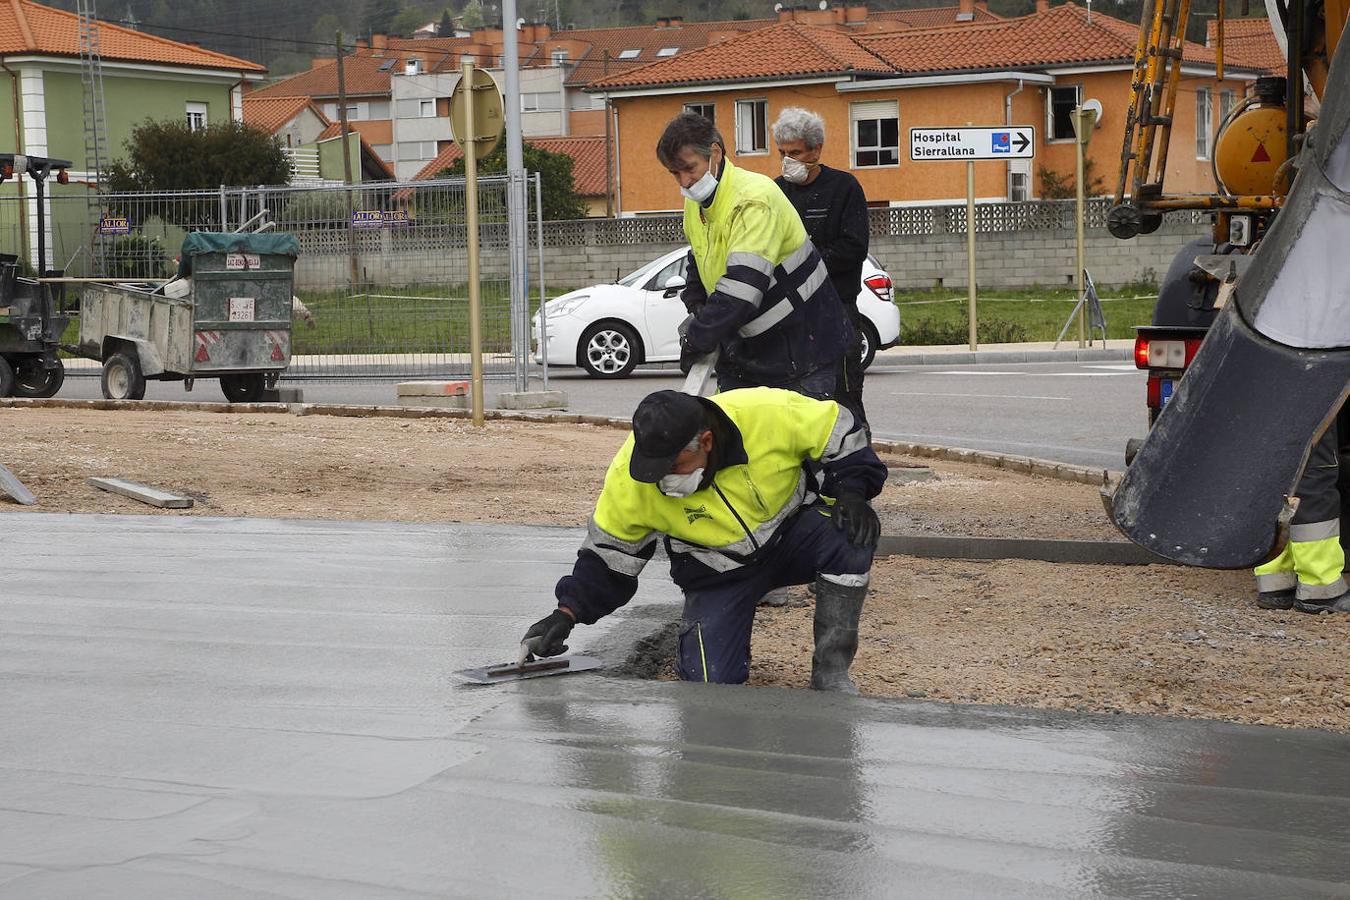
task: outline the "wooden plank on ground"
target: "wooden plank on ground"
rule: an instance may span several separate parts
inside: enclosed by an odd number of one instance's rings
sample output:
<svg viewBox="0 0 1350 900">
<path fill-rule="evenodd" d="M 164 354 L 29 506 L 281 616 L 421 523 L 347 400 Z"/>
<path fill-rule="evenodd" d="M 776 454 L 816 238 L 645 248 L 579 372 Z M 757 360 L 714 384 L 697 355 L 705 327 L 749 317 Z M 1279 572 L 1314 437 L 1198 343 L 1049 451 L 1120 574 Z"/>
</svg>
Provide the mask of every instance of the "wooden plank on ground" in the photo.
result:
<svg viewBox="0 0 1350 900">
<path fill-rule="evenodd" d="M 192 498 L 157 489 L 149 486 L 126 480 L 114 478 L 92 477 L 87 481 L 97 488 L 124 496 L 159 508 L 174 509 L 185 509 L 193 506 Z"/>
<path fill-rule="evenodd" d="M 13 473 L 4 465 L 0 463 L 0 492 L 8 496 L 21 505 L 34 505 L 37 501 L 35 495 L 25 487 Z"/>
</svg>

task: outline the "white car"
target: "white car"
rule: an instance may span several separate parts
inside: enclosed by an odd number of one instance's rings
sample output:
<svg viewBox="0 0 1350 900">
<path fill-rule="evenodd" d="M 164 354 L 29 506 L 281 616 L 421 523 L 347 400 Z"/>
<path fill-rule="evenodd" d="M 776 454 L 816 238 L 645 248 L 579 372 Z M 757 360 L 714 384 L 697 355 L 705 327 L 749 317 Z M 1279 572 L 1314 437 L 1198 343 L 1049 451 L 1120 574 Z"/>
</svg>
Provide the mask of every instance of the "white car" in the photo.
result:
<svg viewBox="0 0 1350 900">
<path fill-rule="evenodd" d="M 599 284 L 564 294 L 547 302 L 547 365 L 581 366 L 591 377 L 620 378 L 628 376 L 639 363 L 677 362 L 680 357 L 678 327 L 687 314 L 680 297 L 684 284 L 688 246 L 661 256 L 613 284 Z M 900 314 L 892 299 L 892 281 L 870 254 L 863 266 L 861 290 L 857 302 L 863 317 L 863 365 L 870 365 L 878 349 L 893 346 L 900 340 Z M 534 360 L 543 363 L 540 314 L 536 313 L 533 320 Z"/>
</svg>

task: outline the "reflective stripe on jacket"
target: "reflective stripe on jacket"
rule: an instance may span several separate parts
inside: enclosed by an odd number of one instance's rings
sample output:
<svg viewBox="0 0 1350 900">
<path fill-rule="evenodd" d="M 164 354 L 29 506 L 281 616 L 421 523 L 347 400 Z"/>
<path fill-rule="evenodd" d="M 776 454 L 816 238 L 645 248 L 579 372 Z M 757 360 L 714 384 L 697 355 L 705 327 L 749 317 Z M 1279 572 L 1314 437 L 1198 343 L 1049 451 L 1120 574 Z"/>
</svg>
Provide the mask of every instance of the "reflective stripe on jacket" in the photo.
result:
<svg viewBox="0 0 1350 900">
<path fill-rule="evenodd" d="M 685 200 L 684 229 L 691 246 L 691 282 L 685 294 L 686 304 L 696 312 L 687 336 L 692 347 L 705 353 L 722 344 L 723 352 L 718 368 L 766 385 L 784 384 L 838 361 L 848 346 L 852 329 L 822 259 L 808 237 L 798 213 L 777 185 L 765 176 L 737 168 L 728 159 L 709 207 Z"/>
<path fill-rule="evenodd" d="M 752 388 L 722 393 L 704 401 L 719 411 L 730 433 L 729 446 L 720 448 L 721 465 L 709 485 L 684 498 L 667 497 L 656 485 L 634 481 L 628 473 L 633 444 L 631 434 L 612 462 L 572 574 L 559 580 L 556 597 L 585 623 L 593 622 L 629 601 L 636 590 L 638 575 L 653 556 L 658 537 L 666 534 L 674 581 L 681 586 L 730 575 L 755 561 L 760 550 L 774 541 L 781 526 L 814 497 L 803 463 L 809 459 L 821 463 L 824 479 L 822 490 L 831 497 L 850 490 L 870 499 L 880 492 L 888 471 L 871 449 L 864 431 L 849 411 L 836 404 L 773 388 Z"/>
</svg>

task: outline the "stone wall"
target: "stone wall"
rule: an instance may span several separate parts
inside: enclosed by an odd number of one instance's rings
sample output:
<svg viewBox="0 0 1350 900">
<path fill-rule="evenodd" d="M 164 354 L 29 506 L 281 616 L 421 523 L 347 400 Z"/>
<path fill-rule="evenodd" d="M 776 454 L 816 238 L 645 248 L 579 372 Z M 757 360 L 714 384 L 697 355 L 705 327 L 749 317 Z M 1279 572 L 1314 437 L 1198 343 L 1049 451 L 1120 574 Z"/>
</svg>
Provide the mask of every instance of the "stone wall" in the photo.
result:
<svg viewBox="0 0 1350 900">
<path fill-rule="evenodd" d="M 1075 285 L 1075 243 L 1072 202 L 1032 202 L 1016 204 L 987 204 L 977 207 L 976 247 L 977 282 L 983 290 Z M 684 243 L 679 216 L 544 223 L 544 265 L 546 289 L 550 295 L 595 283 L 610 282 Z M 877 209 L 871 214 L 871 249 L 899 289 L 964 288 L 968 279 L 964 206 Z M 1207 217 L 1196 213 L 1170 214 L 1156 233 L 1122 242 L 1105 230 L 1106 201 L 1099 199 L 1088 204 L 1085 263 L 1098 285 L 1157 282 L 1182 244 L 1209 232 Z M 362 235 L 358 249 L 360 277 L 369 283 L 389 285 L 462 283 L 467 277 L 462 231 L 413 227 L 397 234 Z M 345 284 L 350 269 L 344 245 L 328 234 L 322 244 L 301 232 L 302 253 L 297 265 L 297 286 L 309 290 Z M 483 228 L 481 265 L 485 281 L 507 278 L 505 230 L 501 225 Z M 539 254 L 531 231 L 529 258 L 532 288 Z"/>
</svg>

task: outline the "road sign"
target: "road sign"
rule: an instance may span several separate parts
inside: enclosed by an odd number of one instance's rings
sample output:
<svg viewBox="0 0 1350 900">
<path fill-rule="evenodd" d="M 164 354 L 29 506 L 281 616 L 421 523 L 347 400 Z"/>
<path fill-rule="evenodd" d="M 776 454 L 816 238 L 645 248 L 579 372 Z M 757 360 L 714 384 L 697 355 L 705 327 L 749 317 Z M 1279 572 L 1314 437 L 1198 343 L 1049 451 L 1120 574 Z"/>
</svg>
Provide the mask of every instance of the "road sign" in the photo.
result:
<svg viewBox="0 0 1350 900">
<path fill-rule="evenodd" d="M 473 119 L 475 133 L 472 138 L 476 159 L 482 159 L 494 150 L 502 136 L 505 124 L 503 96 L 493 79 L 486 70 L 474 68 L 471 81 L 475 102 Z M 450 106 L 453 133 L 461 148 L 466 151 L 470 136 L 465 134 L 465 114 L 469 93 L 465 78 L 461 77 L 451 95 Z"/>
<path fill-rule="evenodd" d="M 1003 126 L 997 127 L 926 128 L 910 128 L 911 159 L 917 161 L 984 160 L 1028 159 L 1034 157 L 1035 143 L 1034 126 Z"/>
</svg>

